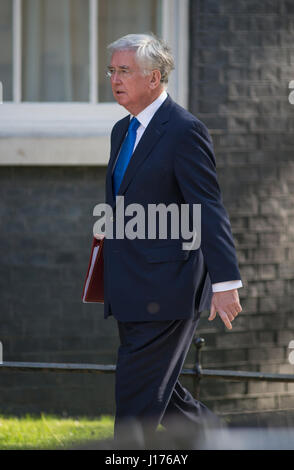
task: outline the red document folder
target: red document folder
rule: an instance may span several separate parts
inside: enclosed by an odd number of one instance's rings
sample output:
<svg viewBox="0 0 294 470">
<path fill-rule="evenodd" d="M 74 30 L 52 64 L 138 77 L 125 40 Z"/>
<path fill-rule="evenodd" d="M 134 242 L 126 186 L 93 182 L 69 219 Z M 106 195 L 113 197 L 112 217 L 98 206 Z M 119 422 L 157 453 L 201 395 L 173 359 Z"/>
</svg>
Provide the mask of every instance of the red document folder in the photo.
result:
<svg viewBox="0 0 294 470">
<path fill-rule="evenodd" d="M 104 263 L 103 252 L 104 236 L 101 236 L 101 239 L 97 239 L 94 237 L 93 239 L 89 263 L 85 281 L 84 283 L 82 299 L 84 303 L 104 303 Z"/>
</svg>

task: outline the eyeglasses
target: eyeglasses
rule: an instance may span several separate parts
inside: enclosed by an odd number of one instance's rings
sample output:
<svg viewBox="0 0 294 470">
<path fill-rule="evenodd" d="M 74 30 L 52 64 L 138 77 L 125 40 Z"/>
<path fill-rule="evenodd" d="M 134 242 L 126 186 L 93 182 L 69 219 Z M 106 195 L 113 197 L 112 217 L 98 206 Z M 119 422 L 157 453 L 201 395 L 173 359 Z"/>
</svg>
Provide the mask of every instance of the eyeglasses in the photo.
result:
<svg viewBox="0 0 294 470">
<path fill-rule="evenodd" d="M 134 71 L 135 70 L 132 70 L 127 67 L 119 67 L 118 69 L 110 67 L 109 67 L 107 71 L 106 72 L 106 77 L 109 78 L 113 78 L 114 74 L 117 73 L 117 75 L 121 78 L 126 78 L 130 76 Z"/>
<path fill-rule="evenodd" d="M 118 67 L 117 69 L 113 67 L 109 67 L 105 74 L 107 78 L 113 78 L 114 74 L 117 73 L 119 78 L 129 78 L 133 73 L 138 72 L 139 72 L 139 70 L 128 69 L 130 68 L 126 66 L 125 67 L 123 65 L 122 67 Z M 144 69 L 146 70 L 141 70 L 140 72 L 144 74 L 149 73 L 151 73 L 151 70 L 150 70 Z"/>
</svg>

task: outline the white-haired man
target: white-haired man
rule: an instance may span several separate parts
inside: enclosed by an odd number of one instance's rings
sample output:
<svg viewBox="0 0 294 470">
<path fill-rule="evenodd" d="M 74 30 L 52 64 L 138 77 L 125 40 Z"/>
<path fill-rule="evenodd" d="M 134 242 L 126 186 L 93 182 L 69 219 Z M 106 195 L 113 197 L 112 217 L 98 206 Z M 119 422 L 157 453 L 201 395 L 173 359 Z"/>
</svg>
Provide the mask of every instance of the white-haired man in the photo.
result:
<svg viewBox="0 0 294 470">
<path fill-rule="evenodd" d="M 115 124 L 111 134 L 111 152 L 106 179 L 106 202 L 118 211 L 116 196 L 124 197 L 124 206 L 131 208 L 135 202 L 147 211 L 150 204 L 175 204 L 180 209 L 182 204 L 188 204 L 192 214 L 193 204 L 201 204 L 201 245 L 197 249 L 183 250 L 183 237 L 173 238 L 171 227 L 167 227 L 166 238 L 159 237 L 159 230 L 153 238 L 106 237 L 104 248 L 105 317 L 113 315 L 117 320 L 121 344 L 118 351 L 116 378 L 116 400 L 115 437 L 119 439 L 124 431 L 123 424 L 129 420 L 135 421 L 144 436 L 155 430 L 160 422 L 166 427 L 178 417 L 182 422 L 200 424 L 209 413 L 207 408 L 182 387 L 178 379 L 202 310 L 210 309 L 209 321 L 218 314 L 228 329 L 232 328 L 231 323 L 241 310 L 237 288 L 242 286 L 228 215 L 223 206 L 215 169 L 215 161 L 211 139 L 204 124 L 173 101 L 166 91 L 169 74 L 174 67 L 173 58 L 167 45 L 152 35 L 128 35 L 110 44 L 111 58 L 108 70 L 114 97 L 130 114 Z M 115 215 L 112 227 L 115 235 Z"/>
</svg>

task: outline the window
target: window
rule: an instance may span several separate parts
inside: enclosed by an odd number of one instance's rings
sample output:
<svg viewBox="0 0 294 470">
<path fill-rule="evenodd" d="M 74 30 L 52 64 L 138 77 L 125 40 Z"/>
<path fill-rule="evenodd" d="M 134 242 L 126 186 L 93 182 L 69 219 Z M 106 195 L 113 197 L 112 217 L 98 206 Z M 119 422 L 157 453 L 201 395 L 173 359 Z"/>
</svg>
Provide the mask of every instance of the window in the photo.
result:
<svg viewBox="0 0 294 470">
<path fill-rule="evenodd" d="M 108 62 L 107 51 L 107 45 L 122 36 L 128 33 L 142 33 L 151 31 L 161 36 L 161 12 L 162 4 L 161 0 L 126 0 L 122 1 L 112 0 L 99 0 L 98 17 L 98 29 L 99 59 L 98 63 L 99 77 L 98 96 L 100 101 L 113 101 L 110 87 L 105 78 L 105 69 Z"/>
<path fill-rule="evenodd" d="M 22 0 L 21 29 L 22 42 L 21 47 L 21 101 L 34 102 L 89 102 L 89 0 Z"/>
<path fill-rule="evenodd" d="M 166 39 L 172 48 L 177 66 L 169 86 L 170 93 L 180 103 L 186 106 L 187 82 L 187 22 L 188 0 L 0 0 L 0 80 L 3 86 L 3 103 L 0 108 L 0 135 L 77 135 L 106 135 L 114 122 L 127 113 L 114 102 L 109 81 L 105 77 L 105 70 L 108 62 L 107 45 L 124 34 L 133 33 L 153 32 Z"/>
</svg>

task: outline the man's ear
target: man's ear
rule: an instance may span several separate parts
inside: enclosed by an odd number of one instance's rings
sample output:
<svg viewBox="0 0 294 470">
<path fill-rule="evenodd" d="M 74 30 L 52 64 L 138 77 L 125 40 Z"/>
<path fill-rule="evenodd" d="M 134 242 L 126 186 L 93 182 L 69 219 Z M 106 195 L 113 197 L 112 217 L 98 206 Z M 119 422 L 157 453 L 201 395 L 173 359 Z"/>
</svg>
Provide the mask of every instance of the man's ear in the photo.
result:
<svg viewBox="0 0 294 470">
<path fill-rule="evenodd" d="M 150 87 L 153 89 L 157 88 L 160 84 L 161 80 L 161 74 L 159 70 L 156 69 L 151 72 L 150 85 Z"/>
</svg>

